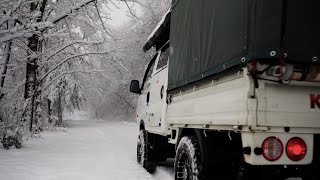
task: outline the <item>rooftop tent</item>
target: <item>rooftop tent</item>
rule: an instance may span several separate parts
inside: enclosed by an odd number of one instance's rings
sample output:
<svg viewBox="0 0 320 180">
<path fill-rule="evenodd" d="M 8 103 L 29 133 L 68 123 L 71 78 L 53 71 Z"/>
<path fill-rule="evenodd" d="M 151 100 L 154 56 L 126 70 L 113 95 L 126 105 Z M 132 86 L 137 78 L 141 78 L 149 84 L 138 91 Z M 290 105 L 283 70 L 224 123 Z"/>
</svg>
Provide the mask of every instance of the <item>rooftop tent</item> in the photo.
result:
<svg viewBox="0 0 320 180">
<path fill-rule="evenodd" d="M 144 46 L 143 49 L 145 52 L 149 50 L 151 47 L 155 47 L 158 51 L 169 39 L 170 29 L 171 9 L 169 9 L 158 24 L 156 28 L 154 30 L 150 35 L 147 42 Z"/>
<path fill-rule="evenodd" d="M 315 63 L 319 64 L 320 60 L 315 61 L 313 57 L 320 57 L 320 13 L 317 12 L 320 7 L 320 0 L 314 0 L 303 1 L 299 0 L 173 0 L 171 16 L 170 44 L 171 50 L 169 66 L 169 90 L 175 89 L 188 84 L 241 65 L 255 58 L 261 58 L 273 60 L 279 59 L 284 53 L 288 54 L 286 61 L 297 63 Z"/>
</svg>

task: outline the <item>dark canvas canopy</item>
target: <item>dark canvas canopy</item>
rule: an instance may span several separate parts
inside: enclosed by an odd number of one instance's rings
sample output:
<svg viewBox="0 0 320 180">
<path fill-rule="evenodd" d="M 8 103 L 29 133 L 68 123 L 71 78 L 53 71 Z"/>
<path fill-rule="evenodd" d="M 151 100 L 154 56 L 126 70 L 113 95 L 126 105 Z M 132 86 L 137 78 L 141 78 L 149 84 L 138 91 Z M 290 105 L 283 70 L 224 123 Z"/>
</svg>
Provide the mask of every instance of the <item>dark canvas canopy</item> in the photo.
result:
<svg viewBox="0 0 320 180">
<path fill-rule="evenodd" d="M 320 14 L 318 10 L 320 9 L 320 0 L 314 0 L 302 1 L 300 0 L 173 0 L 172 13 L 171 11 L 170 43 L 171 49 L 169 71 L 169 90 L 174 89 L 223 71 L 230 68 L 247 62 L 255 58 L 277 59 L 284 53 L 288 53 L 287 61 L 302 63 L 319 63 L 320 61 L 315 61 L 315 57 L 320 57 Z"/>
</svg>

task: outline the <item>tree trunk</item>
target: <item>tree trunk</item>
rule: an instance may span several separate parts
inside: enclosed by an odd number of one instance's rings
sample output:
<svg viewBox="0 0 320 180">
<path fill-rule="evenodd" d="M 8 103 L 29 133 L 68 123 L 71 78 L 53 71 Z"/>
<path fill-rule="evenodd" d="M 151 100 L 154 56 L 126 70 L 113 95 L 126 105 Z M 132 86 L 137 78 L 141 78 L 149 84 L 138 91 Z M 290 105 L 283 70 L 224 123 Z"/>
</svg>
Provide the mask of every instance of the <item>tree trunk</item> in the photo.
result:
<svg viewBox="0 0 320 180">
<path fill-rule="evenodd" d="M 5 94 L 3 93 L 3 89 L 8 66 L 10 58 L 11 52 L 12 41 L 7 41 L 9 42 L 6 42 L 4 53 L 4 63 L 1 69 L 0 74 L 0 101 L 4 96 Z M 7 22 L 6 25 L 7 25 L 7 29 L 10 29 L 12 24 L 13 23 Z"/>
<path fill-rule="evenodd" d="M 47 101 L 48 109 L 48 123 L 52 123 L 52 117 L 51 116 L 52 114 L 51 101 L 48 97 Z"/>
<path fill-rule="evenodd" d="M 28 123 L 30 123 L 29 130 L 32 131 L 33 121 L 34 112 L 35 106 L 34 108 L 35 103 L 34 103 L 36 87 L 37 75 L 36 77 L 37 63 L 37 58 L 29 58 L 27 64 L 26 75 L 26 79 L 24 96 L 26 103 L 22 119 L 25 127 Z M 38 35 L 34 35 L 28 39 L 29 42 L 28 46 L 32 52 L 37 53 L 37 49 L 39 41 Z"/>
<path fill-rule="evenodd" d="M 35 125 L 34 129 L 37 130 L 41 130 L 42 122 L 43 124 L 42 113 L 42 81 L 38 80 L 36 81 L 35 96 L 35 107 L 34 112 L 35 110 L 34 122 L 33 124 Z M 42 53 L 42 45 L 43 41 L 39 41 L 38 46 L 38 51 L 41 51 Z M 41 72 L 38 68 L 38 70 L 36 70 L 36 77 L 41 77 Z M 42 59 L 41 55 L 37 60 Z"/>
<path fill-rule="evenodd" d="M 62 115 L 63 111 L 62 104 L 62 98 L 61 100 L 62 96 L 61 91 L 59 93 L 57 104 L 58 102 L 57 106 L 58 110 L 57 108 L 58 114 L 58 119 L 56 123 L 56 126 L 61 126 L 62 124 Z"/>
<path fill-rule="evenodd" d="M 5 56 L 4 54 L 4 63 L 2 69 L 1 67 L 1 72 L 0 77 L 1 75 L 0 82 L 0 101 L 4 95 L 2 88 L 4 87 L 5 78 L 7 71 L 7 66 L 9 62 L 10 58 L 11 49 L 12 43 L 12 41 L 8 41 L 6 44 L 4 52 Z"/>
<path fill-rule="evenodd" d="M 22 118 L 23 128 L 25 130 L 26 130 L 27 124 L 30 123 L 29 126 L 29 131 L 32 131 L 33 127 L 34 120 L 35 100 L 35 96 L 37 84 L 37 65 L 38 57 L 37 57 L 42 41 L 39 41 L 39 36 L 36 34 L 32 34 L 34 35 L 29 38 L 28 39 L 28 46 L 34 55 L 29 58 L 28 59 L 26 69 L 26 79 L 24 96 L 25 100 L 25 107 Z M 47 2 L 47 0 L 43 0 L 40 4 L 40 2 L 36 3 L 36 2 L 30 4 L 30 12 L 32 12 L 36 10 L 39 4 L 41 5 L 40 10 L 41 14 L 37 17 L 37 22 L 41 22 L 42 20 L 45 9 Z"/>
<path fill-rule="evenodd" d="M 41 85 L 38 81 L 35 94 L 35 107 L 34 111 L 35 111 L 34 123 L 33 123 L 35 127 L 33 128 L 36 130 L 40 130 L 40 129 L 42 125 L 42 104 L 41 97 L 42 99 L 41 95 L 42 91 L 41 89 Z"/>
</svg>

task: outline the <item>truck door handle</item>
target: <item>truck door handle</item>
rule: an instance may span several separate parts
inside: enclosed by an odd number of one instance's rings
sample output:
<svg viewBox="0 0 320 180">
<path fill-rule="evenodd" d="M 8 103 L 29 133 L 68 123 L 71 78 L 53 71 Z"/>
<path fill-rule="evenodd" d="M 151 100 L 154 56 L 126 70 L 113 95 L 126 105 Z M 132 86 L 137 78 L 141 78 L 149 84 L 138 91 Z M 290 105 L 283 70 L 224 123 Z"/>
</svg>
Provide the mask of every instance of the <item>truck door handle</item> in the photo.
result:
<svg viewBox="0 0 320 180">
<path fill-rule="evenodd" d="M 163 98 L 164 90 L 164 86 L 162 86 L 160 92 L 160 96 L 162 100 Z"/>
<path fill-rule="evenodd" d="M 149 113 L 149 116 L 154 116 L 154 113 Z"/>
</svg>

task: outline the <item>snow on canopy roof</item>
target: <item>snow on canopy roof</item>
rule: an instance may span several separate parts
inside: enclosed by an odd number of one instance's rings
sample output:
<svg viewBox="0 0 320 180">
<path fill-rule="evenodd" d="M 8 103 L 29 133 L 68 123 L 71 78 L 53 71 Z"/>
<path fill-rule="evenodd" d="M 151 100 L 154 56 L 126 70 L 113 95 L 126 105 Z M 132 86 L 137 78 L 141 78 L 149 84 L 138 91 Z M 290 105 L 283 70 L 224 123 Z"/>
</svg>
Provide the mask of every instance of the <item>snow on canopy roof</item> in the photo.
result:
<svg viewBox="0 0 320 180">
<path fill-rule="evenodd" d="M 154 46 L 157 48 L 155 49 L 160 49 L 169 39 L 170 25 L 171 11 L 171 7 L 165 14 L 157 25 L 153 31 L 149 36 L 147 40 L 147 42 L 143 48 L 145 52 L 149 50 L 149 49 Z"/>
<path fill-rule="evenodd" d="M 148 41 L 155 35 L 155 34 L 160 28 L 165 21 L 165 20 L 167 16 L 171 11 L 171 7 L 162 18 L 160 22 L 158 23 L 156 27 L 150 35 L 149 34 Z"/>
</svg>

